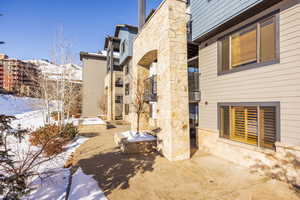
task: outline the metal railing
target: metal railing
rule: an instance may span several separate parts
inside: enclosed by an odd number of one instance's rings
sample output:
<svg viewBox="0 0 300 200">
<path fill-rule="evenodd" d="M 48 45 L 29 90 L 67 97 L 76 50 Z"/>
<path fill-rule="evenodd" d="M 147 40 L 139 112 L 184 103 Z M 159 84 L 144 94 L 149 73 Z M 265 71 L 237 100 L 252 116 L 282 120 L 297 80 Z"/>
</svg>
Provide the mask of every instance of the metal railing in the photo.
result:
<svg viewBox="0 0 300 200">
<path fill-rule="evenodd" d="M 152 76 L 145 80 L 145 85 L 144 96 L 144 100 L 147 102 L 153 101 L 157 101 L 157 76 L 155 75 L 153 76 Z"/>
<path fill-rule="evenodd" d="M 199 83 L 199 79 L 200 73 L 198 72 L 188 72 L 188 79 L 189 95 L 189 101 L 200 101 L 201 99 L 200 87 Z"/>
</svg>

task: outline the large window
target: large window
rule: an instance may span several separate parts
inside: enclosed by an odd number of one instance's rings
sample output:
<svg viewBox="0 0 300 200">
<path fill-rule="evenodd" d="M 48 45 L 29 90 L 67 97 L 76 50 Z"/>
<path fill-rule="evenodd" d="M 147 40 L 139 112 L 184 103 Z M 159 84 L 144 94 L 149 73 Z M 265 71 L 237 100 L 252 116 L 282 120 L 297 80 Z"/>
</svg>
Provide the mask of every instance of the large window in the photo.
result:
<svg viewBox="0 0 300 200">
<path fill-rule="evenodd" d="M 238 31 L 223 38 L 219 42 L 219 53 L 220 51 L 219 60 L 219 72 L 233 71 L 237 68 L 241 69 L 241 67 L 253 64 L 266 63 L 276 61 L 277 57 L 276 52 L 276 43 L 279 41 L 276 41 L 276 21 L 275 16 L 273 16 L 250 25 Z"/>
<path fill-rule="evenodd" d="M 115 98 L 115 103 L 122 104 L 123 102 L 123 96 L 119 95 L 116 95 Z"/>
<path fill-rule="evenodd" d="M 129 95 L 130 91 L 130 84 L 128 83 L 126 84 L 125 85 L 125 94 L 126 96 Z"/>
<path fill-rule="evenodd" d="M 125 104 L 125 115 L 129 115 L 129 104 Z"/>
<path fill-rule="evenodd" d="M 116 79 L 115 86 L 116 87 L 123 87 L 123 81 L 121 77 L 119 77 Z"/>
<path fill-rule="evenodd" d="M 226 138 L 232 140 L 257 146 L 262 147 L 274 149 L 275 147 L 275 142 L 277 141 L 278 123 L 277 115 L 278 109 L 276 106 L 261 105 L 254 105 L 244 106 L 240 105 L 236 106 L 228 105 L 221 105 L 219 110 L 220 114 L 220 137 Z"/>
</svg>

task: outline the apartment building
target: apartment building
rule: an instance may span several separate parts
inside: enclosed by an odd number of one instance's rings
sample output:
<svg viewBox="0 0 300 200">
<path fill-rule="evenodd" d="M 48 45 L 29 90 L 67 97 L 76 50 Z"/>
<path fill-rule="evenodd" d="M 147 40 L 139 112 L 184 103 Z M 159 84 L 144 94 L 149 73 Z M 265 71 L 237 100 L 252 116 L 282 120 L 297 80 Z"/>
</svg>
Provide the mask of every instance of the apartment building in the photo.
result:
<svg viewBox="0 0 300 200">
<path fill-rule="evenodd" d="M 105 38 L 105 42 L 104 49 L 107 53 L 107 63 L 105 81 L 105 95 L 107 99 L 107 119 L 110 120 L 121 120 L 123 117 L 122 110 L 123 112 L 123 68 L 119 64 L 120 39 L 116 37 L 110 36 L 109 36 Z"/>
<path fill-rule="evenodd" d="M 40 71 L 36 65 L 32 63 L 25 62 L 17 59 L 12 59 L 5 55 L 2 55 L 0 61 L 0 65 L 2 65 L 3 89 L 10 92 L 14 92 L 21 95 L 31 96 L 38 93 L 36 93 L 39 86 L 38 79 L 40 75 Z"/>
<path fill-rule="evenodd" d="M 299 77 L 300 73 L 300 54 L 298 50 L 300 41 L 300 6 L 299 1 L 288 0 L 280 1 L 247 0 L 242 5 L 235 1 L 204 1 L 201 5 L 196 1 L 191 1 L 192 24 L 193 30 L 192 35 L 193 41 L 199 43 L 199 64 L 201 73 L 200 80 L 200 87 L 202 98 L 199 107 L 200 116 L 199 127 L 199 145 L 210 152 L 234 162 L 250 167 L 258 160 L 265 163 L 270 163 L 273 159 L 267 155 L 272 155 L 276 157 L 285 156 L 287 151 L 299 156 L 300 152 L 300 137 L 299 132 L 300 102 L 299 91 L 300 81 Z"/>
<path fill-rule="evenodd" d="M 117 25 L 115 28 L 115 37 L 120 39 L 119 56 L 119 64 L 122 69 L 123 69 L 123 73 L 122 77 L 123 79 L 123 90 L 122 92 L 123 96 L 123 100 L 122 117 L 124 121 L 130 122 L 130 118 L 129 114 L 132 109 L 132 81 L 135 77 L 132 77 L 132 57 L 133 51 L 132 44 L 133 46 L 133 41 L 138 31 L 137 27 L 125 24 L 120 24 L 122 25 Z"/>
<path fill-rule="evenodd" d="M 80 59 L 83 65 L 83 73 L 82 96 L 82 117 L 94 117 L 106 115 L 105 104 L 106 99 L 104 89 L 105 80 L 107 69 L 107 62 L 106 58 L 107 58 L 106 52 L 92 53 L 80 52 Z"/>
<path fill-rule="evenodd" d="M 140 0 L 140 23 L 139 32 L 133 44 L 132 70 L 134 75 L 145 80 L 149 78 L 151 66 L 156 65 L 156 95 L 158 138 L 158 148 L 170 160 L 180 160 L 190 158 L 192 148 L 194 145 L 201 149 L 247 167 L 251 167 L 259 162 L 268 165 L 287 155 L 287 151 L 295 156 L 300 156 L 300 147 L 299 122 L 300 116 L 299 97 L 300 73 L 299 62 L 300 55 L 298 48 L 300 41 L 299 31 L 300 27 L 300 4 L 297 0 L 273 1 L 262 0 L 234 1 L 230 0 L 220 1 L 201 1 L 193 0 L 185 2 L 180 0 L 164 0 L 147 21 L 145 15 L 145 1 Z M 151 120 L 148 115 L 144 115 L 140 121 L 142 129 L 149 130 Z M 138 119 L 133 117 L 132 130 L 136 129 Z"/>
<path fill-rule="evenodd" d="M 3 89 L 4 74 L 4 68 L 2 64 L 0 66 L 0 90 Z"/>
</svg>

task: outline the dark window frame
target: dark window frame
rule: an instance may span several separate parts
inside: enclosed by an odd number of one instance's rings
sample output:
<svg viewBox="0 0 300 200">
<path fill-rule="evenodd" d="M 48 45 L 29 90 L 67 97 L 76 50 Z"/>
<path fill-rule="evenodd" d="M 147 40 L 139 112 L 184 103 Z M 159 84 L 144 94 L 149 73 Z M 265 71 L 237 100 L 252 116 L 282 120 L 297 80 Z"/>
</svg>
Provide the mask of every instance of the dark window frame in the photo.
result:
<svg viewBox="0 0 300 200">
<path fill-rule="evenodd" d="M 124 113 L 125 115 L 129 115 L 129 109 L 130 111 L 129 104 L 124 104 Z"/>
<path fill-rule="evenodd" d="M 115 98 L 115 103 L 119 104 L 123 104 L 123 96 L 121 95 L 116 95 Z"/>
<path fill-rule="evenodd" d="M 226 102 L 218 103 L 217 106 L 217 121 L 219 133 L 219 138 L 220 138 L 232 141 L 233 142 L 242 143 L 240 142 L 223 137 L 221 137 L 221 107 L 227 106 L 232 107 L 230 106 L 236 107 L 240 107 L 238 106 L 245 107 L 275 107 L 276 117 L 276 142 L 280 142 L 281 140 L 281 120 L 280 116 L 281 116 L 280 110 L 281 112 L 281 107 L 280 102 L 276 101 L 272 102 Z M 265 148 L 258 145 L 256 146 L 259 148 L 265 149 Z M 243 143 L 241 144 L 249 145 L 251 144 Z"/>
<path fill-rule="evenodd" d="M 130 83 L 126 83 L 125 86 L 125 93 L 124 91 L 126 97 L 127 96 L 130 94 Z"/>
<path fill-rule="evenodd" d="M 217 40 L 217 61 L 218 59 L 217 67 L 217 72 L 218 76 L 246 70 L 250 69 L 254 69 L 254 68 L 267 66 L 275 64 L 280 63 L 280 27 L 279 29 L 280 22 L 279 11 L 277 10 L 263 17 L 237 29 L 223 36 Z M 250 63 L 241 65 L 238 67 L 226 71 L 222 71 L 222 41 L 226 38 L 252 26 L 255 24 L 258 26 L 265 21 L 273 17 L 274 17 L 275 29 L 275 59 L 271 61 Z M 260 35 L 259 33 L 257 36 Z M 256 55 L 259 56 L 260 54 Z M 231 59 L 230 56 L 229 59 Z M 231 47 L 230 45 L 229 48 Z M 259 45 L 260 46 L 260 42 Z"/>
</svg>

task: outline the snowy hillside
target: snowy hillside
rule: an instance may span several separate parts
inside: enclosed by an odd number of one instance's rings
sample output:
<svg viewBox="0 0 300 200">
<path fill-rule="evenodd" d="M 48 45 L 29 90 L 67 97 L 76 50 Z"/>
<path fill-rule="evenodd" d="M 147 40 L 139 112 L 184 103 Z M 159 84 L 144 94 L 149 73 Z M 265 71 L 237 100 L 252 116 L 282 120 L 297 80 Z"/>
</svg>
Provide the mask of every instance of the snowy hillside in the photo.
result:
<svg viewBox="0 0 300 200">
<path fill-rule="evenodd" d="M 74 81 L 82 81 L 82 67 L 79 66 L 74 64 L 58 65 L 56 65 L 52 63 L 45 60 L 29 60 L 26 62 L 30 62 L 35 64 L 39 66 L 43 74 L 47 75 L 50 79 L 57 79 L 62 77 L 63 72 L 69 76 L 66 78 L 70 79 Z"/>
</svg>

